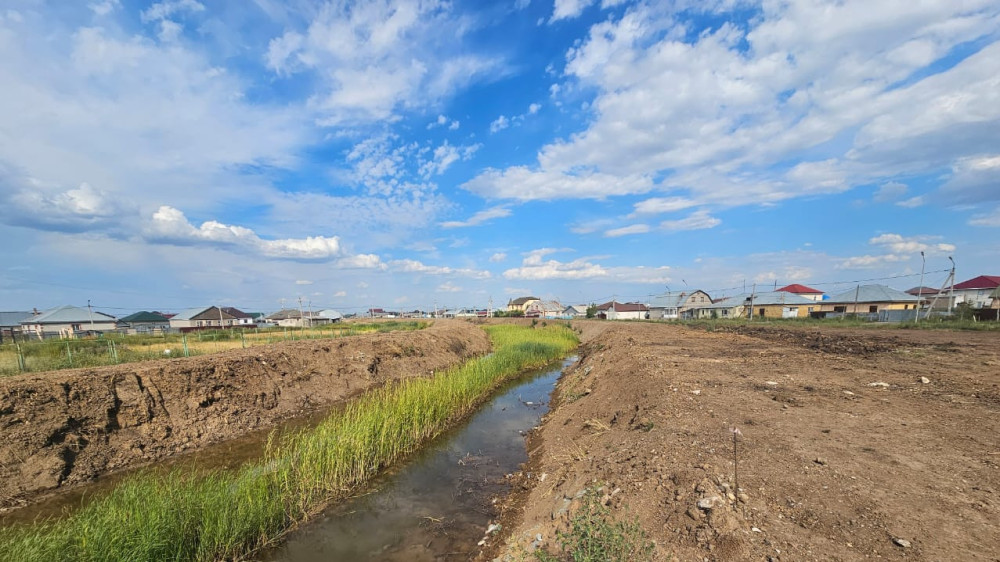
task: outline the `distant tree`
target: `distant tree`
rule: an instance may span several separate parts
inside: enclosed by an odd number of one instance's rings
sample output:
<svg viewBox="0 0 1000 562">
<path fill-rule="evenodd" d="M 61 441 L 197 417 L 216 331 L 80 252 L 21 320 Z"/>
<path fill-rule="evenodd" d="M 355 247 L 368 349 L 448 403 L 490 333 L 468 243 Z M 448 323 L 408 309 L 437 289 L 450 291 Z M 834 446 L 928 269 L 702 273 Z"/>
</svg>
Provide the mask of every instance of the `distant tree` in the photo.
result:
<svg viewBox="0 0 1000 562">
<path fill-rule="evenodd" d="M 596 318 L 598 309 L 596 303 L 591 303 L 586 310 L 586 318 Z"/>
<path fill-rule="evenodd" d="M 507 312 L 506 316 L 511 317 L 523 317 L 524 315 L 524 311 L 518 310 L 513 310 Z"/>
<path fill-rule="evenodd" d="M 964 301 L 957 304 L 954 309 L 953 316 L 959 320 L 970 320 L 974 318 L 975 314 L 975 310 L 969 302 Z"/>
</svg>

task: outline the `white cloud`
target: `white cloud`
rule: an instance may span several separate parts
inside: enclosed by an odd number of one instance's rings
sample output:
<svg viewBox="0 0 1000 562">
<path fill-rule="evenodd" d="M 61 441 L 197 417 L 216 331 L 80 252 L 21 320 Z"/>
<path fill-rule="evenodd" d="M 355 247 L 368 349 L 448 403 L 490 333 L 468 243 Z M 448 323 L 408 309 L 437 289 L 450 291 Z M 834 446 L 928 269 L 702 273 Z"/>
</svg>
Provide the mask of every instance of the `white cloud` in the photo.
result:
<svg viewBox="0 0 1000 562">
<path fill-rule="evenodd" d="M 570 19 L 575 18 L 582 14 L 583 10 L 593 4 L 595 0 L 555 0 L 554 5 L 553 13 L 550 19 L 550 23 L 564 19 Z"/>
<path fill-rule="evenodd" d="M 989 154 L 961 158 L 952 165 L 952 175 L 941 188 L 941 199 L 947 203 L 974 203 L 1000 201 L 1000 154 Z M 1000 88 L 1000 78 L 996 83 Z M 1000 94 L 996 101 L 1000 104 Z"/>
<path fill-rule="evenodd" d="M 302 286 L 307 285 L 312 285 L 314 281 L 308 280 L 296 280 L 294 284 Z"/>
<path fill-rule="evenodd" d="M 988 213 L 978 214 L 973 216 L 968 222 L 968 224 L 973 226 L 994 227 L 1000 227 L 1000 206 L 999 206 Z"/>
<path fill-rule="evenodd" d="M 457 286 L 450 282 L 445 282 L 437 287 L 437 292 L 460 292 L 463 290 L 461 287 Z"/>
<path fill-rule="evenodd" d="M 96 15 L 100 17 L 106 16 L 120 7 L 120 0 L 103 0 L 101 1 L 92 3 L 88 6 L 94 13 Z"/>
<path fill-rule="evenodd" d="M 941 238 L 937 236 L 928 236 L 906 237 L 893 233 L 887 233 L 869 239 L 869 244 L 883 247 L 895 254 L 915 254 L 922 251 L 926 253 L 949 253 L 954 252 L 956 248 L 954 245 L 945 243 L 935 243 L 932 241 Z"/>
<path fill-rule="evenodd" d="M 878 267 L 886 263 L 892 263 L 902 261 L 909 258 L 891 254 L 874 256 L 867 255 L 842 259 L 836 266 L 837 269 L 870 269 Z"/>
<path fill-rule="evenodd" d="M 107 232 L 115 229 L 134 216 L 136 210 L 131 204 L 112 193 L 98 189 L 84 182 L 79 187 L 63 191 L 49 188 L 29 179 L 5 175 L 0 167 L 0 202 L 4 203 L 0 209 L 0 221 L 13 225 L 66 232 Z"/>
<path fill-rule="evenodd" d="M 440 223 L 441 228 L 453 228 L 477 226 L 496 218 L 502 218 L 510 216 L 512 213 L 510 209 L 503 206 L 499 206 L 477 212 L 471 217 L 464 221 L 448 221 Z"/>
<path fill-rule="evenodd" d="M 506 116 L 500 115 L 497 119 L 491 122 L 489 129 L 491 134 L 507 128 L 510 126 L 510 122 Z"/>
<path fill-rule="evenodd" d="M 318 7 L 302 7 L 301 19 L 269 43 L 266 65 L 281 77 L 303 72 L 311 73 L 322 87 L 311 99 L 311 107 L 322 115 L 321 123 L 326 125 L 365 123 L 393 118 L 401 110 L 434 104 L 475 80 L 497 72 L 502 65 L 497 59 L 467 53 L 462 41 L 469 24 L 453 13 L 450 3 L 432 0 L 386 0 L 378 2 L 327 2 Z M 440 29 L 448 29 L 450 33 L 440 33 Z"/>
<path fill-rule="evenodd" d="M 541 105 L 537 103 L 531 103 L 529 106 L 528 110 L 528 114 L 533 115 L 537 113 L 541 109 Z"/>
<path fill-rule="evenodd" d="M 423 177 L 427 178 L 433 175 L 438 175 L 442 174 L 454 163 L 460 160 L 469 160 L 482 145 L 478 144 L 463 146 L 454 146 L 445 141 L 443 144 L 434 149 L 432 159 L 425 162 L 420 166 L 419 173 Z"/>
<path fill-rule="evenodd" d="M 904 184 L 897 182 L 887 182 L 879 187 L 873 197 L 874 202 L 889 202 L 898 200 L 906 194 L 909 188 Z"/>
<path fill-rule="evenodd" d="M 498 252 L 491 255 L 489 259 L 490 263 L 498 263 L 503 261 L 507 259 L 507 254 L 502 252 Z"/>
<path fill-rule="evenodd" d="M 152 5 L 141 13 L 141 21 L 148 22 L 166 19 L 183 12 L 196 13 L 205 11 L 205 6 L 195 0 L 170 0 L 159 2 Z"/>
<path fill-rule="evenodd" d="M 288 239 L 266 240 L 259 237 L 250 229 L 244 227 L 228 225 L 214 221 L 205 221 L 199 228 L 192 225 L 181 211 L 169 206 L 161 206 L 153 215 L 144 232 L 146 239 L 152 242 L 182 245 L 203 244 L 251 252 L 268 258 L 308 260 L 324 260 L 345 257 L 338 238 L 319 236 L 302 239 Z"/>
<path fill-rule="evenodd" d="M 604 236 L 607 237 L 617 237 L 634 234 L 646 233 L 650 231 L 650 227 L 645 224 L 635 224 L 605 231 Z"/>
<path fill-rule="evenodd" d="M 644 193 L 653 188 L 652 180 L 645 176 L 618 177 L 592 172 L 566 173 L 543 171 L 533 171 L 525 167 L 512 167 L 505 170 L 489 168 L 460 187 L 486 198 L 505 198 L 525 200 L 549 200 L 567 198 L 589 198 L 600 199 L 613 195 L 622 195 Z"/>
<path fill-rule="evenodd" d="M 565 263 L 554 260 L 542 261 L 545 256 L 559 251 L 551 248 L 543 248 L 526 253 L 520 268 L 507 269 L 503 275 L 508 279 L 538 280 L 555 279 L 567 279 L 571 280 L 586 279 L 598 277 L 604 277 L 609 274 L 607 270 L 599 265 L 591 263 L 584 259 L 580 259 Z"/>
<path fill-rule="evenodd" d="M 707 210 L 702 209 L 693 213 L 684 219 L 664 221 L 660 223 L 660 228 L 670 231 L 681 231 L 690 230 L 709 229 L 721 224 L 721 220 L 711 216 Z"/>
<path fill-rule="evenodd" d="M 891 181 L 895 177 L 934 172 L 1000 143 L 1000 41 L 940 71 L 931 65 L 964 44 L 990 37 L 1000 23 L 1000 7 L 993 2 L 902 4 L 897 1 L 846 0 L 832 4 L 820 2 L 765 2 L 746 26 L 728 23 L 695 35 L 691 32 L 703 12 L 724 19 L 746 8 L 741 2 L 685 3 L 679 6 L 644 1 L 593 25 L 586 38 L 567 52 L 564 82 L 551 85 L 553 97 L 564 91 L 596 91 L 584 130 L 542 147 L 532 172 L 549 177 L 585 174 L 609 178 L 600 194 L 620 195 L 619 178 L 664 177 L 652 188 L 686 190 L 697 204 L 745 205 L 777 202 L 791 198 L 841 192 L 854 186 Z M 465 185 L 472 189 L 488 183 L 499 197 L 535 199 L 534 186 L 523 182 L 525 167 L 519 166 L 504 170 L 487 170 Z M 552 20 L 578 16 L 589 1 L 557 2 Z M 591 190 L 566 193 L 562 197 L 601 197 Z M 979 197 L 1000 198 L 1000 189 L 980 189 Z"/>
<path fill-rule="evenodd" d="M 449 130 L 457 130 L 460 126 L 460 121 L 456 120 L 453 120 L 448 127 Z"/>
<path fill-rule="evenodd" d="M 341 290 L 334 293 L 332 296 L 336 298 L 341 298 L 346 297 L 348 293 L 345 291 Z"/>
<path fill-rule="evenodd" d="M 634 204 L 634 211 L 630 216 L 632 217 L 642 215 L 666 213 L 686 209 L 698 204 L 691 199 L 680 197 L 669 197 L 667 198 L 652 198 L 644 200 Z"/>
<path fill-rule="evenodd" d="M 491 277 L 490 271 L 478 270 L 467 268 L 453 268 L 449 266 L 438 266 L 426 265 L 419 261 L 410 259 L 402 259 L 389 262 L 389 266 L 393 271 L 409 273 L 414 273 L 434 275 L 454 275 L 479 279 L 487 279 Z"/>
<path fill-rule="evenodd" d="M 910 198 L 896 202 L 895 205 L 906 208 L 915 208 L 924 205 L 926 201 L 924 196 L 916 196 L 911 198 Z"/>
</svg>

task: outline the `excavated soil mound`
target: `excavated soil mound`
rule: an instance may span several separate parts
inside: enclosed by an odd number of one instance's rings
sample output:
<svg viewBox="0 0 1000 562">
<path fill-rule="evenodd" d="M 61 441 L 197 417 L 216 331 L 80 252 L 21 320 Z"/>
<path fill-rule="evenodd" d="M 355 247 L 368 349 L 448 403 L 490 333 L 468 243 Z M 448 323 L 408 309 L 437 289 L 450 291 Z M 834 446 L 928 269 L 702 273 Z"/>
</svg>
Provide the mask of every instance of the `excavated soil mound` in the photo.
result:
<svg viewBox="0 0 1000 562">
<path fill-rule="evenodd" d="M 657 546 L 656 560 L 769 561 L 830 560 L 1000 560 L 1000 408 L 996 399 L 1000 381 L 1000 350 L 997 333 L 906 330 L 822 329 L 823 346 L 810 331 L 754 329 L 751 336 L 665 324 L 611 323 L 603 332 L 574 321 L 589 337 L 578 362 L 560 379 L 555 407 L 529 439 L 530 462 L 516 478 L 520 491 L 506 500 L 499 560 L 530 560 L 536 547 L 558 552 L 558 531 L 567 531 L 586 488 L 603 487 L 598 498 L 621 520 L 635 518 Z M 481 556 L 489 559 L 499 553 L 489 544 Z M 731 430 L 740 429 L 735 456 Z"/>
<path fill-rule="evenodd" d="M 425 330 L 375 334 L 328 340 L 290 342 L 199 357 L 24 375 L 0 379 L 0 509 L 21 505 L 40 492 L 75 483 L 87 481 L 109 471 L 141 465 L 270 426 L 283 419 L 307 413 L 388 381 L 429 374 L 490 351 L 486 333 L 460 321 L 439 321 Z"/>
</svg>

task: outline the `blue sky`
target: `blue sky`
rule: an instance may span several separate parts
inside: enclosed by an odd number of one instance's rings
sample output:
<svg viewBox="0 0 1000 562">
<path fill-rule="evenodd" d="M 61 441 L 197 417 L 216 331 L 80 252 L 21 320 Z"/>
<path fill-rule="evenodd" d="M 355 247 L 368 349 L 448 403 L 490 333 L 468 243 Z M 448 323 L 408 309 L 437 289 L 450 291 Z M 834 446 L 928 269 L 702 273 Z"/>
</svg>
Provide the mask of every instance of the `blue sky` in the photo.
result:
<svg viewBox="0 0 1000 562">
<path fill-rule="evenodd" d="M 6 0 L 0 12 L 0 306 L 5 311 L 91 302 L 110 313 L 143 309 L 176 310 L 213 302 L 266 312 L 297 299 L 350 312 L 374 306 L 392 309 L 500 305 L 525 294 L 574 303 L 640 299 L 669 289 L 703 288 L 714 297 L 741 292 L 744 286 L 801 283 L 837 293 L 858 280 L 879 279 L 902 290 L 916 285 L 925 252 L 928 285 L 941 285 L 953 255 L 960 280 L 998 272 L 1000 252 L 1000 2 L 920 2 L 905 0 L 698 1 L 526 0 L 493 3 L 386 0 L 371 2 L 166 0 L 162 2 Z"/>
</svg>

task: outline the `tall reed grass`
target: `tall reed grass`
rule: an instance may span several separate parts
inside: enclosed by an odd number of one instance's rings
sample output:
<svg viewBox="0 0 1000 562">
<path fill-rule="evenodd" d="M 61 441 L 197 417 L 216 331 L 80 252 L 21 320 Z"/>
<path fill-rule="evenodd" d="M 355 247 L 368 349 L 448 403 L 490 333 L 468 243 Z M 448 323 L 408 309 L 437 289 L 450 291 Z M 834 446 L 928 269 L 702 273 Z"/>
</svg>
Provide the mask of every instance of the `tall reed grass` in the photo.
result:
<svg viewBox="0 0 1000 562">
<path fill-rule="evenodd" d="M 365 484 L 377 471 L 400 460 L 471 412 L 503 382 L 526 370 L 564 356 L 579 343 L 572 331 L 558 325 L 541 328 L 501 325 L 486 327 L 494 346 L 494 353 L 433 377 L 411 380 L 365 394 L 313 428 L 270 443 L 263 458 L 234 472 L 140 474 L 125 481 L 110 493 L 60 520 L 0 529 L 0 560 L 16 562 L 43 560 L 99 561 L 138 560 L 208 560 L 243 559 L 279 540 L 288 529 Z"/>
</svg>

